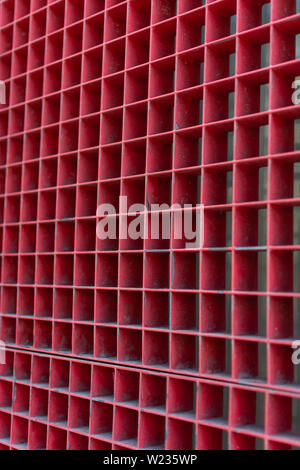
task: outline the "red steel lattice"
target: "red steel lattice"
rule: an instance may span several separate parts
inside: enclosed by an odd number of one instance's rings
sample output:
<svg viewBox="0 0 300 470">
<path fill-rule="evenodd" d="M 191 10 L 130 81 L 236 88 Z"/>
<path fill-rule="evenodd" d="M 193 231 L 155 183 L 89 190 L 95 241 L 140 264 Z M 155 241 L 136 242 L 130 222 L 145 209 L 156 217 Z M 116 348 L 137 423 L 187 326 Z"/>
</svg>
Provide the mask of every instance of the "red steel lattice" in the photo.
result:
<svg viewBox="0 0 300 470">
<path fill-rule="evenodd" d="M 5 0 L 0 4 L 0 80 L 5 82 L 7 103 L 0 106 L 0 153 L 1 319 L 0 338 L 7 345 L 7 364 L 0 367 L 0 449 L 137 449 L 149 448 L 182 449 L 287 449 L 300 446 L 300 366 L 292 363 L 293 342 L 300 338 L 300 139 L 299 132 L 300 106 L 292 102 L 293 83 L 300 74 L 300 4 L 294 0 L 210 0 Z M 97 206 L 109 203 L 117 207 L 116 221 L 120 221 L 119 196 L 127 196 L 129 203 L 204 206 L 204 242 L 200 249 L 186 248 L 184 240 L 177 240 L 172 231 L 170 239 L 101 240 L 96 237 Z"/>
</svg>

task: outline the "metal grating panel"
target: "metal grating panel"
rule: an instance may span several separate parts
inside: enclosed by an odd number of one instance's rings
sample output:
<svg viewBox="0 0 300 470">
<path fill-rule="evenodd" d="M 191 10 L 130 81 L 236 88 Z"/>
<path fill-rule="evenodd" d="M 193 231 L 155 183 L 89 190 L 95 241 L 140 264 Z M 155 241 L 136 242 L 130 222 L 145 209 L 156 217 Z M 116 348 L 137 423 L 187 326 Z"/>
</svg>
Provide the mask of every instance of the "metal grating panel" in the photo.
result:
<svg viewBox="0 0 300 470">
<path fill-rule="evenodd" d="M 300 339 L 300 130 L 300 109 L 293 83 L 300 75 L 300 1 L 293 0 L 156 0 L 5 0 L 0 3 L 0 79 L 5 83 L 7 104 L 0 105 L 0 132 L 1 340 L 6 343 L 8 363 L 0 368 L 0 444 L 2 448 L 130 449 L 134 448 L 199 449 L 287 449 L 300 446 L 300 366 L 292 363 L 293 342 Z M 169 238 L 124 239 L 118 230 L 116 239 L 105 240 L 97 238 L 97 206 L 113 203 L 117 213 L 110 218 L 119 224 L 124 215 L 118 196 L 127 196 L 129 204 L 144 204 L 143 221 L 153 212 L 153 204 L 179 205 L 178 212 L 196 219 L 199 204 L 203 214 L 203 245 L 188 248 L 184 238 L 176 239 L 174 218 Z"/>
<path fill-rule="evenodd" d="M 223 381 L 207 380 L 110 365 L 21 351 L 9 351 L 7 365 L 1 367 L 0 392 L 0 449 L 24 449 L 72 450 L 185 449 L 213 450 L 227 449 L 229 444 L 232 450 L 257 449 L 283 450 L 299 446 L 299 438 L 295 433 L 299 427 L 292 410 L 299 408 L 299 396 L 292 393 L 274 392 L 264 388 L 230 384 Z"/>
</svg>

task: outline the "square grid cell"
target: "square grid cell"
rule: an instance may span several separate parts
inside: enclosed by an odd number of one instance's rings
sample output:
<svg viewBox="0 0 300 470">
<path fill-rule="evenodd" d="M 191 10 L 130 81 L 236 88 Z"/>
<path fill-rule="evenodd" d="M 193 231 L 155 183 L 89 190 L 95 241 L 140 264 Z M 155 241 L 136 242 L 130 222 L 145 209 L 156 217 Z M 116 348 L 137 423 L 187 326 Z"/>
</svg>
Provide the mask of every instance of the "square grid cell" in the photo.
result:
<svg viewBox="0 0 300 470">
<path fill-rule="evenodd" d="M 1 377 L 0 444 L 3 448 L 60 448 L 81 449 L 132 448 L 205 449 L 226 447 L 274 449 L 300 445 L 297 423 L 300 379 L 299 367 L 291 362 L 293 342 L 300 338 L 300 129 L 300 106 L 292 102 L 293 84 L 300 76 L 300 4 L 298 0 L 42 0 L 8 0 L 0 4 L 0 78 L 6 86 L 6 104 L 0 105 L 0 257 L 1 317 L 0 338 L 10 349 L 10 372 Z M 141 215 L 141 231 L 156 204 L 158 218 L 173 214 L 169 237 L 123 238 L 123 216 L 133 223 L 135 215 L 123 212 L 118 196 L 126 196 L 129 204 L 145 205 Z M 184 214 L 196 223 L 199 203 L 203 209 L 203 246 L 190 247 L 186 238 L 175 235 Z M 97 206 L 111 203 L 116 209 L 110 220 L 117 226 L 115 239 L 99 240 Z M 110 399 L 93 400 L 103 386 Z M 59 392 L 54 382 L 70 377 Z M 166 404 L 166 395 L 156 396 L 158 390 L 169 390 Z M 75 362 L 81 355 L 91 363 Z M 102 368 L 102 362 L 111 362 L 111 368 Z M 118 366 L 133 365 L 131 372 Z M 27 377 L 16 378 L 18 369 Z M 149 368 L 161 375 L 146 373 Z M 49 361 L 54 364 L 49 377 Z M 37 351 L 50 355 L 36 356 Z"/>
</svg>

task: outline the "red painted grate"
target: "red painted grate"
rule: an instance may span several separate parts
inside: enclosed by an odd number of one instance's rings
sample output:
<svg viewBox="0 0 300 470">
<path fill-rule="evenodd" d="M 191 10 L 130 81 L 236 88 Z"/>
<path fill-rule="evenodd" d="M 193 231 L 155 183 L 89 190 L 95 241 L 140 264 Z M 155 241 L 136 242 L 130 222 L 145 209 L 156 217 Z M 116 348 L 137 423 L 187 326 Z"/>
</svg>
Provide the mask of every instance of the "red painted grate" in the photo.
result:
<svg viewBox="0 0 300 470">
<path fill-rule="evenodd" d="M 223 381 L 205 380 L 152 372 L 135 368 L 116 367 L 98 363 L 18 351 L 8 351 L 7 364 L 1 367 L 0 392 L 0 449 L 13 449 L 84 450 L 173 449 L 189 449 L 210 450 L 227 448 L 229 443 L 231 449 L 288 449 L 290 445 L 299 446 L 299 439 L 295 433 L 300 426 L 292 411 L 299 407 L 299 395 L 269 391 L 263 388 L 229 384 Z"/>
<path fill-rule="evenodd" d="M 293 85 L 300 73 L 300 2 L 295 0 L 212 0 L 205 3 L 200 0 L 26 0 L 5 0 L 0 4 L 0 79 L 5 82 L 7 103 L 0 106 L 0 151 L 1 319 L 0 338 L 8 347 L 8 363 L 0 369 L 0 443 L 2 448 L 93 449 L 158 448 L 175 449 L 264 448 L 273 449 L 300 447 L 300 366 L 292 363 L 293 342 L 300 339 L 300 109 Z M 142 219 L 146 220 L 153 204 L 178 204 L 183 215 L 189 211 L 195 224 L 198 203 L 203 208 L 204 246 L 187 249 L 186 239 L 176 239 L 174 221 L 169 239 L 124 239 L 118 230 L 116 239 L 100 240 L 96 234 L 98 205 L 113 204 L 117 213 L 111 217 L 118 225 L 123 215 L 118 196 L 127 196 L 129 204 L 145 204 Z"/>
</svg>

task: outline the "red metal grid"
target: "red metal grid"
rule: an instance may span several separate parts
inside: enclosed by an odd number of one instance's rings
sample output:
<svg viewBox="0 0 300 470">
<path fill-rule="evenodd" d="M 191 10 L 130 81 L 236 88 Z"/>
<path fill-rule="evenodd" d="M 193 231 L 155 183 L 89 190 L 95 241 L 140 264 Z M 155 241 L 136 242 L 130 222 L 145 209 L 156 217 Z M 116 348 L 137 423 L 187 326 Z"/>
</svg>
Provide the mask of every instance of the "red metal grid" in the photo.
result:
<svg viewBox="0 0 300 470">
<path fill-rule="evenodd" d="M 202 383 L 203 379 L 215 380 L 215 386 L 236 391 L 241 380 L 245 385 L 241 394 L 233 392 L 230 427 L 242 417 L 255 389 L 265 396 L 264 414 L 267 424 L 262 434 L 236 434 L 229 428 L 229 447 L 252 447 L 255 436 L 264 439 L 267 449 L 298 444 L 291 433 L 273 441 L 269 434 L 291 430 L 290 414 L 281 413 L 300 392 L 299 366 L 292 364 L 292 342 L 299 337 L 300 169 L 299 106 L 292 103 L 292 84 L 300 72 L 300 6 L 297 0 L 217 0 L 204 2 L 195 0 L 32 0 L 28 1 L 8 0 L 0 4 L 0 79 L 6 84 L 7 104 L 0 107 L 0 148 L 1 322 L 0 337 L 9 347 L 31 351 L 28 361 L 34 361 L 36 351 L 50 352 L 49 361 L 60 361 L 59 356 L 70 356 L 69 368 L 80 355 L 92 361 L 90 368 L 109 362 L 117 374 L 126 363 L 136 369 L 137 378 L 149 369 L 180 376 L 188 394 L 190 383 Z M 105 202 L 117 205 L 119 196 L 127 196 L 131 203 L 204 205 L 204 245 L 200 249 L 189 249 L 172 235 L 170 240 L 98 240 L 96 234 L 96 208 Z M 221 428 L 215 423 L 208 429 L 187 419 L 185 434 L 173 418 L 143 418 L 142 407 L 122 409 L 112 405 L 114 415 L 113 446 L 118 448 L 118 420 L 128 419 L 134 428 L 140 422 L 138 448 L 145 447 L 151 428 L 159 435 L 167 419 L 167 448 L 219 448 Z M 48 447 L 62 439 L 71 448 L 93 446 L 90 432 L 73 432 L 71 414 L 65 431 L 18 415 L 14 407 L 7 413 L 4 409 L 0 419 L 12 426 L 12 446 L 29 433 L 29 447 L 40 446 L 31 441 L 37 433 L 45 437 Z M 48 406 L 49 392 L 40 390 L 40 398 L 33 400 Z M 254 408 L 247 408 L 247 424 L 253 425 Z M 194 441 L 186 441 L 193 423 L 197 432 Z M 33 391 L 26 385 L 21 397 L 28 400 Z M 179 387 L 175 388 L 179 403 L 185 401 Z M 12 385 L 4 385 L 0 397 L 5 397 Z M 292 414 L 295 421 L 300 419 L 297 405 Z M 73 377 L 81 378 L 80 367 Z"/>
<path fill-rule="evenodd" d="M 261 449 L 286 450 L 299 447 L 299 438 L 295 434 L 299 429 L 299 423 L 292 411 L 299 408 L 300 400 L 299 395 L 281 392 L 274 393 L 264 389 L 230 384 L 226 382 L 183 377 L 147 371 L 137 368 L 115 367 L 109 365 L 20 351 L 9 351 L 6 365 L 0 368 L 0 449 L 29 450 L 45 449 L 50 450 L 111 450 L 162 449 L 182 450 L 189 449 L 207 450 L 222 449 L 243 450 Z"/>
</svg>

